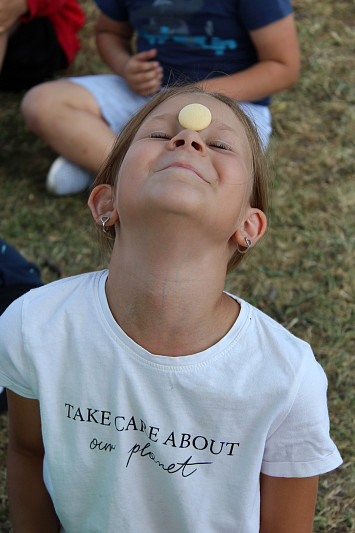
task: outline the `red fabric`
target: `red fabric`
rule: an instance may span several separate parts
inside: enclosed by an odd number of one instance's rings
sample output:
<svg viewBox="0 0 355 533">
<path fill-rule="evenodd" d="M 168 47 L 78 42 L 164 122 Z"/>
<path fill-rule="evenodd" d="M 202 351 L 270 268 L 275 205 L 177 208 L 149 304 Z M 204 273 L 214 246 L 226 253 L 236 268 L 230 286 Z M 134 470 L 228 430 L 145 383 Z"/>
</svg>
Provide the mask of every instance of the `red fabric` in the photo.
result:
<svg viewBox="0 0 355 533">
<path fill-rule="evenodd" d="M 55 31 L 60 45 L 65 53 L 67 60 L 67 66 L 71 62 L 80 48 L 80 43 L 77 34 L 84 24 L 85 20 L 85 16 L 82 9 L 75 0 L 26 0 L 30 11 L 26 16 L 21 17 L 21 21 L 27 22 L 35 18 L 46 17 L 50 20 L 53 25 Z"/>
</svg>

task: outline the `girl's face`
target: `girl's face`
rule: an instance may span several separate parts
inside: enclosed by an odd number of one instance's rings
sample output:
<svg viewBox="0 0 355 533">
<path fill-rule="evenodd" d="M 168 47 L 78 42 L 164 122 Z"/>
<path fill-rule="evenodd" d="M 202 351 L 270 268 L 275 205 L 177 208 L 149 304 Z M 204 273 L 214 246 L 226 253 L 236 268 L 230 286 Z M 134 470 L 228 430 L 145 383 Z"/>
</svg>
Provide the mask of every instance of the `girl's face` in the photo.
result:
<svg viewBox="0 0 355 533">
<path fill-rule="evenodd" d="M 144 121 L 138 131 L 124 159 L 118 176 L 117 197 L 117 207 L 121 226 L 128 220 L 133 224 L 139 224 L 156 216 L 170 215 L 198 222 L 203 230 L 209 230 L 211 237 L 231 237 L 242 221 L 248 208 L 251 188 L 251 153 L 247 136 L 241 123 L 232 110 L 227 105 L 208 95 L 185 94 L 170 98 L 158 106 Z M 211 111 L 212 119 L 208 127 L 198 132 L 181 126 L 178 119 L 179 111 L 189 103 L 199 103 L 205 105 Z"/>
</svg>

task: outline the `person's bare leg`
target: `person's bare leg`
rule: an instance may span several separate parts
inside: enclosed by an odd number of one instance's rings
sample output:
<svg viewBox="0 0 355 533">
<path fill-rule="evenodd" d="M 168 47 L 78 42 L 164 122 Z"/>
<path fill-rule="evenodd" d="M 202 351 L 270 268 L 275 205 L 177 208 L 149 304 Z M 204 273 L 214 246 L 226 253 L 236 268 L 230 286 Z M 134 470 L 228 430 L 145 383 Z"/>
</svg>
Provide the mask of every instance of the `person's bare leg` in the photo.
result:
<svg viewBox="0 0 355 533">
<path fill-rule="evenodd" d="M 115 135 L 102 116 L 97 102 L 93 95 L 85 88 L 75 83 L 65 80 L 59 80 L 38 85 L 26 93 L 21 105 L 23 115 L 28 125 L 34 132 L 45 140 L 55 151 L 66 159 L 94 174 L 96 174 L 110 152 L 114 142 Z"/>
</svg>

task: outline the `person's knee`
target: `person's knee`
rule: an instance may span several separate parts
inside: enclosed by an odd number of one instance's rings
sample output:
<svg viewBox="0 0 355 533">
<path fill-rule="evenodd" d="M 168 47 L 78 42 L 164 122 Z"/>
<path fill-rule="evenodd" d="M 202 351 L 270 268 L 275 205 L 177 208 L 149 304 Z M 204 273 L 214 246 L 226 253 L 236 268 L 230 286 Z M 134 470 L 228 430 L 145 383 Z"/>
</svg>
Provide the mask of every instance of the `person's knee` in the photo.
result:
<svg viewBox="0 0 355 533">
<path fill-rule="evenodd" d="M 75 84 L 65 80 L 60 80 L 43 83 L 38 85 L 29 90 L 25 95 L 21 104 L 21 111 L 26 122 L 31 129 L 40 135 L 46 131 L 47 127 L 51 127 L 54 121 L 58 122 L 67 115 L 65 111 L 80 108 L 80 99 L 76 94 L 81 88 Z"/>
<path fill-rule="evenodd" d="M 47 82 L 36 86 L 29 90 L 25 95 L 21 103 L 21 112 L 28 126 L 37 133 L 41 133 L 42 128 L 50 119 L 53 113 L 58 113 L 60 106 L 60 101 L 59 94 L 55 86 L 56 82 Z"/>
<path fill-rule="evenodd" d="M 21 104 L 21 111 L 28 126 L 39 135 L 46 133 L 48 127 L 52 127 L 53 122 L 57 124 L 63 121 L 70 121 L 74 117 L 77 110 L 86 113 L 102 118 L 100 108 L 95 98 L 90 91 L 78 84 L 65 80 L 57 80 L 59 81 L 48 82 L 35 86 L 25 94 Z"/>
</svg>

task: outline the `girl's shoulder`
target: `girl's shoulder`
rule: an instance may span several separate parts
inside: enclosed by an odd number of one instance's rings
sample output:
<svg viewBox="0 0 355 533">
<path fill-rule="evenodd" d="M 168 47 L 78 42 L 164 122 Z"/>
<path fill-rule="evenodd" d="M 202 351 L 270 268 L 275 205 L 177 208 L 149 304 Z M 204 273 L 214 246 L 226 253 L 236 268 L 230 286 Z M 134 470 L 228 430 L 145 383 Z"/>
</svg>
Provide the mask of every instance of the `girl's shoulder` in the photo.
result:
<svg viewBox="0 0 355 533">
<path fill-rule="evenodd" d="M 43 326 L 52 319 L 57 319 L 64 314 L 74 313 L 83 306 L 84 302 L 95 301 L 99 292 L 101 286 L 100 281 L 107 276 L 107 270 L 99 271 L 81 274 L 66 278 L 61 279 L 33 289 L 24 294 L 10 305 L 1 318 L 3 320 L 19 320 L 23 325 L 27 324 L 29 327 L 42 325 Z"/>
<path fill-rule="evenodd" d="M 291 374 L 298 373 L 301 367 L 313 366 L 316 362 L 314 354 L 310 344 L 301 338 L 295 335 L 284 325 L 258 308 L 240 298 L 237 298 L 242 310 L 243 322 L 243 337 L 248 348 L 257 357 L 256 353 L 262 353 L 270 369 L 274 364 L 275 368 L 281 366 L 284 368 L 288 367 Z"/>
<path fill-rule="evenodd" d="M 97 271 L 80 274 L 60 279 L 34 289 L 25 294 L 24 297 L 27 305 L 33 305 L 38 300 L 45 298 L 52 302 L 57 298 L 60 300 L 64 300 L 74 294 L 79 295 L 81 291 L 90 291 L 96 286 L 102 276 L 108 275 L 106 270 Z"/>
</svg>

